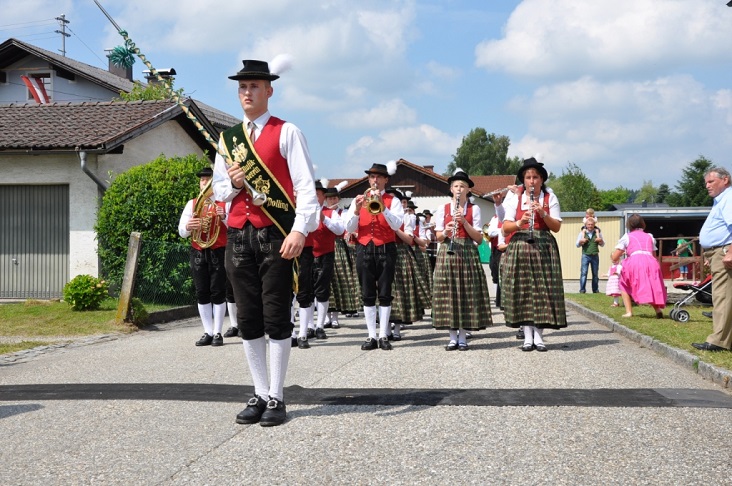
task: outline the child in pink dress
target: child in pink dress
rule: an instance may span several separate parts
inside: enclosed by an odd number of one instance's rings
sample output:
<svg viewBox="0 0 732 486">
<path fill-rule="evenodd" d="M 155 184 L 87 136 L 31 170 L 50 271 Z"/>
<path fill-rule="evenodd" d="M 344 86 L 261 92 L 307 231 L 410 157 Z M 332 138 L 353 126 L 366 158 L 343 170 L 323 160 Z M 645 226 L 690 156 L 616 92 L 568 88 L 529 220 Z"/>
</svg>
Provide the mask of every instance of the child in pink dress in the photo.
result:
<svg viewBox="0 0 732 486">
<path fill-rule="evenodd" d="M 622 317 L 632 317 L 632 307 L 631 298 L 638 304 L 650 304 L 656 312 L 656 318 L 662 318 L 667 296 L 667 291 L 663 281 L 662 271 L 655 255 L 656 248 L 654 239 L 652 235 L 644 231 L 646 226 L 642 217 L 635 213 L 629 216 L 626 224 L 628 231 L 620 240 L 611 256 L 612 261 L 618 260 L 622 254 L 626 255 L 619 281 L 619 285 L 626 312 Z"/>
<path fill-rule="evenodd" d="M 614 297 L 613 303 L 610 305 L 613 307 L 619 307 L 619 298 L 621 294 L 619 283 L 620 275 L 623 267 L 619 261 L 613 261 L 607 273 L 608 279 L 606 285 L 606 295 Z"/>
</svg>

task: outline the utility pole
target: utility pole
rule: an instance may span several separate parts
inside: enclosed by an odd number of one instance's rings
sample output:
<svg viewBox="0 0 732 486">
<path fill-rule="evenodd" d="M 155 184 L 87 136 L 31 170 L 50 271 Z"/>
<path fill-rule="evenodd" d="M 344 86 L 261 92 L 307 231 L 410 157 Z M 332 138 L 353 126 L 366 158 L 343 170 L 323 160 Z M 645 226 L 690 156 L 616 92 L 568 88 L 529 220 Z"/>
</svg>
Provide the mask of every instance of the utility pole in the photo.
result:
<svg viewBox="0 0 732 486">
<path fill-rule="evenodd" d="M 70 34 L 66 33 L 66 24 L 71 22 L 65 19 L 65 14 L 63 14 L 59 17 L 54 18 L 59 22 L 59 24 L 62 30 L 56 30 L 55 32 L 62 35 L 62 48 L 60 51 L 64 57 L 66 56 L 65 41 L 66 37 L 70 37 Z"/>
</svg>

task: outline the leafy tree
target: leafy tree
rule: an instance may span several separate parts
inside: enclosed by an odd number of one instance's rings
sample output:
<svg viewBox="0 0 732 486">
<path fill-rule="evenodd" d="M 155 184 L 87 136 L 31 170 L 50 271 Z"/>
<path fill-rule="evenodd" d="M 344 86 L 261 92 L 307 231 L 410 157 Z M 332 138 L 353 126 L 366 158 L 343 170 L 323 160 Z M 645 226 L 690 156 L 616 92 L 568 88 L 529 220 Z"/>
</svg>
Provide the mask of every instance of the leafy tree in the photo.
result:
<svg viewBox="0 0 732 486">
<path fill-rule="evenodd" d="M 120 92 L 120 100 L 127 101 L 172 100 L 173 98 L 172 92 L 174 80 L 171 78 L 165 83 L 154 82 L 143 86 L 139 81 L 135 81 L 133 88 L 129 93 Z M 174 92 L 180 97 L 183 93 L 183 87 Z"/>
<path fill-rule="evenodd" d="M 599 192 L 594 184 L 582 171 L 577 165 L 570 163 L 562 172 L 562 176 L 555 178 L 549 177 L 547 185 L 553 189 L 559 199 L 562 211 L 584 211 L 589 207 L 598 208 L 601 203 Z"/>
<path fill-rule="evenodd" d="M 616 204 L 625 204 L 629 202 L 631 191 L 621 186 L 616 187 L 616 188 L 608 190 L 599 190 L 599 203 L 595 209 L 601 211 L 607 211 L 612 209 Z"/>
<path fill-rule="evenodd" d="M 180 215 L 187 201 L 195 196 L 198 190 L 198 180 L 195 174 L 204 167 L 211 166 L 208 157 L 194 155 L 168 158 L 162 155 L 150 163 L 132 168 L 116 177 L 104 195 L 95 226 L 98 242 L 98 250 L 103 274 L 113 289 L 120 287 L 124 271 L 129 239 L 132 232 L 141 232 L 143 242 L 136 286 L 141 296 L 146 287 L 154 287 L 153 295 L 163 296 L 158 302 L 165 303 L 177 303 L 173 299 L 193 295 L 187 259 L 182 260 L 177 256 L 182 250 L 186 255 L 190 244 L 179 237 L 177 230 Z M 175 259 L 169 254 L 176 252 Z"/>
<path fill-rule="evenodd" d="M 682 177 L 675 187 L 677 191 L 670 194 L 666 199 L 669 205 L 677 207 L 699 207 L 712 205 L 712 200 L 707 193 L 704 180 L 704 173 L 709 169 L 713 167 L 712 161 L 708 160 L 704 156 L 700 156 L 682 171 Z"/>
<path fill-rule="evenodd" d="M 656 202 L 658 203 L 662 203 L 666 202 L 666 199 L 670 193 L 670 189 L 668 185 L 664 183 L 662 183 L 658 188 L 658 190 L 656 196 Z"/>
<path fill-rule="evenodd" d="M 652 204 L 657 202 L 657 196 L 658 190 L 653 186 L 652 181 L 644 181 L 644 182 L 641 188 L 635 196 L 634 203 L 639 204 L 645 203 Z"/>
<path fill-rule="evenodd" d="M 516 157 L 509 158 L 507 155 L 511 140 L 506 136 L 498 136 L 492 133 L 488 134 L 484 128 L 479 127 L 470 131 L 468 135 L 463 138 L 462 143 L 453 157 L 453 161 L 449 163 L 444 176 L 451 176 L 458 167 L 462 169 L 471 175 L 496 175 L 515 174 L 521 166 L 522 162 L 520 158 Z"/>
</svg>

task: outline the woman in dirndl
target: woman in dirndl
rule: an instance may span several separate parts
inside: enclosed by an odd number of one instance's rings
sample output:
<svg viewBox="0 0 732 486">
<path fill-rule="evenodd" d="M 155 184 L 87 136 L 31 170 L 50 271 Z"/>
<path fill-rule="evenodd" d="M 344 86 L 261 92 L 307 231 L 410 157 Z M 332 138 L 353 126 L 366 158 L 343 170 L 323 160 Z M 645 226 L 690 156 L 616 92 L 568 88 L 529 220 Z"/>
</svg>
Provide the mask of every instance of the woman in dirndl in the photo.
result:
<svg viewBox="0 0 732 486">
<path fill-rule="evenodd" d="M 445 329 L 449 331 L 450 340 L 445 349 L 449 351 L 455 350 L 468 351 L 467 332 L 484 329 L 492 324 L 492 318 L 487 280 L 480 259 L 477 247 L 482 241 L 482 221 L 479 207 L 468 201 L 469 190 L 475 184 L 462 169 L 457 169 L 448 180 L 453 201 L 439 207 L 435 214 L 435 228 L 437 241 L 441 243 L 437 253 L 433 284 L 432 313 L 433 326 L 437 329 Z"/>
<path fill-rule="evenodd" d="M 558 329 L 567 326 L 565 302 L 560 257 L 557 242 L 552 233 L 560 230 L 562 221 L 559 202 L 555 194 L 547 189 L 545 185 L 548 175 L 542 164 L 533 157 L 525 160 L 517 175 L 518 179 L 523 186 L 514 194 L 509 192 L 504 203 L 505 213 L 503 227 L 504 234 L 511 235 L 510 243 L 501 259 L 501 282 L 502 302 L 505 308 L 506 325 L 513 328 L 523 327 L 524 337 L 523 351 L 548 351 L 542 339 L 545 328 Z"/>
</svg>

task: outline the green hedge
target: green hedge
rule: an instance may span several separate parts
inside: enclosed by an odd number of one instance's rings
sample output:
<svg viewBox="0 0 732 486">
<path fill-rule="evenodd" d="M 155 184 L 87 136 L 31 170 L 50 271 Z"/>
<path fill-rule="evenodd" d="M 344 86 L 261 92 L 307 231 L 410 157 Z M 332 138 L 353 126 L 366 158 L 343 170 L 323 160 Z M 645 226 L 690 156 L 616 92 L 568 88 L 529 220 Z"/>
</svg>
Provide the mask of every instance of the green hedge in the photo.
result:
<svg viewBox="0 0 732 486">
<path fill-rule="evenodd" d="M 198 179 L 195 174 L 204 167 L 211 166 L 208 157 L 195 155 L 168 158 L 162 155 L 150 163 L 132 168 L 116 177 L 104 195 L 95 227 L 103 275 L 108 280 L 113 291 L 120 288 L 124 271 L 129 239 L 131 232 L 142 233 L 143 249 L 146 241 L 170 242 L 172 248 L 179 247 L 183 241 L 178 234 L 177 228 L 181 213 L 188 200 L 196 196 L 198 192 Z M 185 271 L 181 268 L 169 269 L 163 274 L 158 263 L 167 259 L 158 247 L 154 259 L 147 259 L 150 263 L 140 262 L 136 284 L 137 291 L 144 291 L 138 286 L 151 285 L 174 288 L 176 293 L 187 292 L 190 285 L 181 285 L 180 278 L 190 278 L 190 270 Z M 171 273 L 177 282 L 170 284 L 166 283 Z"/>
</svg>

